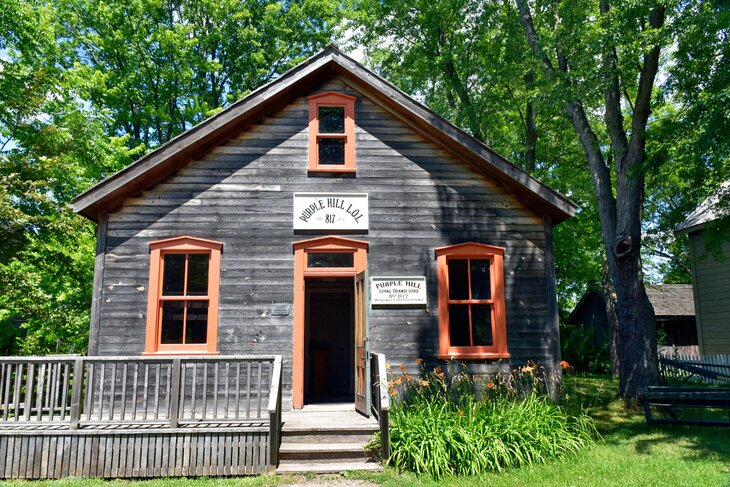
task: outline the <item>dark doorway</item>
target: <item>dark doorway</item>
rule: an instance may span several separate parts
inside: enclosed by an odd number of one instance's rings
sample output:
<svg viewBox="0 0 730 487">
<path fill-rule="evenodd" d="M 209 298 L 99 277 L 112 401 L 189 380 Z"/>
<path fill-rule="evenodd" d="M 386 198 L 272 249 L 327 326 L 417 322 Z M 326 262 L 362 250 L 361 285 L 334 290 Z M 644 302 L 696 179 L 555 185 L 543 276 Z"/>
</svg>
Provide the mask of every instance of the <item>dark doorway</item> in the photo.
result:
<svg viewBox="0 0 730 487">
<path fill-rule="evenodd" d="M 305 284 L 306 298 L 304 397 L 304 403 L 341 402 L 352 402 L 354 395 L 354 364 L 353 345 L 354 341 L 353 312 L 353 280 L 349 279 L 307 279 Z"/>
</svg>

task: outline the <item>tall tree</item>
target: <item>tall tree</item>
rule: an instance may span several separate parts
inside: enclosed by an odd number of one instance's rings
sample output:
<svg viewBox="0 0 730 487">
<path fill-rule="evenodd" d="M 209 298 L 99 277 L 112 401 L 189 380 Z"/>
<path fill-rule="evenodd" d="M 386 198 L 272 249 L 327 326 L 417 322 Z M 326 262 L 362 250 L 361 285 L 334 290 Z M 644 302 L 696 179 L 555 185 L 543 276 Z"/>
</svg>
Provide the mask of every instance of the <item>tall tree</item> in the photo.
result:
<svg viewBox="0 0 730 487">
<path fill-rule="evenodd" d="M 581 143 L 593 182 L 601 225 L 601 231 L 611 282 L 615 291 L 618 324 L 617 347 L 619 359 L 620 393 L 627 401 L 633 399 L 657 379 L 656 327 L 653 309 L 646 294 L 641 263 L 642 219 L 645 190 L 646 137 L 655 80 L 659 67 L 661 49 L 670 39 L 664 31 L 666 7 L 653 1 L 614 6 L 607 0 L 601 0 L 596 4 L 589 2 L 556 2 L 548 5 L 536 4 L 536 16 L 526 0 L 516 0 L 527 40 L 545 75 L 560 92 L 566 112 Z M 599 130 L 589 114 L 594 108 L 603 112 L 603 125 Z M 602 91 L 602 102 L 597 103 L 596 90 Z"/>
<path fill-rule="evenodd" d="M 83 82 L 66 72 L 59 62 L 61 57 L 52 6 L 42 1 L 2 2 L 0 21 L 0 139 L 0 228 L 3 234 L 0 249 L 0 329 L 2 333 L 0 348 L 5 353 L 41 353 L 85 349 L 93 267 L 94 233 L 90 223 L 72 213 L 67 206 L 69 200 L 92 182 L 117 169 L 130 159 L 123 139 L 107 137 L 104 117 L 87 109 L 77 95 L 83 88 Z"/>
<path fill-rule="evenodd" d="M 536 155 L 539 129 L 536 115 L 535 76 L 525 54 L 527 44 L 519 34 L 520 25 L 509 4 L 476 0 L 419 1 L 407 2 L 388 0 L 357 0 L 351 13 L 355 41 L 366 45 L 369 57 L 368 62 L 388 79 L 410 93 L 420 97 L 431 107 L 479 139 L 502 151 L 529 171 L 535 170 L 537 165 Z"/>
<path fill-rule="evenodd" d="M 213 0 L 28 0 L 24 1 L 0 0 L 0 227 L 3 233 L 0 249 L 0 348 L 6 353 L 44 353 L 58 349 L 84 351 L 87 337 L 93 266 L 93 224 L 71 213 L 66 202 L 84 189 L 150 149 L 175 136 L 261 84 L 267 82 L 332 40 L 339 20 L 339 5 L 322 0 L 261 1 Z M 16 335 L 24 335 L 22 340 L 7 342 Z"/>
<path fill-rule="evenodd" d="M 665 68 L 666 80 L 659 95 L 667 102 L 657 112 L 649 132 L 649 139 L 657 141 L 648 148 L 648 160 L 651 170 L 648 175 L 647 184 L 650 189 L 647 193 L 647 253 L 657 257 L 654 271 L 666 277 L 664 282 L 691 282 L 687 236 L 675 236 L 674 230 L 699 204 L 730 178 L 730 116 L 727 108 L 730 104 L 730 3 L 718 0 L 700 2 L 681 2 L 681 14 L 674 22 L 674 28 L 679 34 L 671 54 L 671 60 Z M 723 238 L 730 239 L 730 228 L 727 223 Z"/>
<path fill-rule="evenodd" d="M 111 112 L 111 130 L 114 135 L 131 135 L 130 144 L 152 148 L 169 140 L 314 53 L 333 39 L 339 22 L 339 5 L 325 0 L 295 0 L 283 2 L 271 0 L 59 0 L 59 11 L 69 47 L 67 63 L 75 66 L 80 76 L 93 82 L 87 98 L 99 109 Z"/>
</svg>

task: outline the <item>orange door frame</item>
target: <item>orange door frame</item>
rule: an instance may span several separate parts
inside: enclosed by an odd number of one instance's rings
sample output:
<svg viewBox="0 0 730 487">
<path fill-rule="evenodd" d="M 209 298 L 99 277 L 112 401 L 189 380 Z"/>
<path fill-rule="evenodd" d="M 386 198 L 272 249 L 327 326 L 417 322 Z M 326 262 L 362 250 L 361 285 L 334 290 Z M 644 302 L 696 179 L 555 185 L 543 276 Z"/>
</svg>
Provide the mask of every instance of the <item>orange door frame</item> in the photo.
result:
<svg viewBox="0 0 730 487">
<path fill-rule="evenodd" d="M 292 382 L 293 407 L 300 410 L 304 404 L 304 360 L 305 338 L 305 294 L 306 278 L 331 277 L 352 277 L 354 286 L 354 276 L 367 269 L 367 252 L 369 244 L 363 241 L 333 236 L 293 242 L 294 259 L 294 314 Z M 307 257 L 308 253 L 353 253 L 353 267 L 335 268 L 308 268 L 307 263 Z"/>
</svg>

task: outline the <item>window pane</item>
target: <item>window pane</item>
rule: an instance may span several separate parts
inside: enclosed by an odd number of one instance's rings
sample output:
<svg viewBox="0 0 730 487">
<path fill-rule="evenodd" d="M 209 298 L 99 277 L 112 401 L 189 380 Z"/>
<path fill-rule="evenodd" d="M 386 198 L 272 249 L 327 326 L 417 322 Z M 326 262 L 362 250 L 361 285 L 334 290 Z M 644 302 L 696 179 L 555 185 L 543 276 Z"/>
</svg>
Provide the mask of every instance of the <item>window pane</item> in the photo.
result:
<svg viewBox="0 0 730 487">
<path fill-rule="evenodd" d="M 207 327 L 208 305 L 208 301 L 192 301 L 187 303 L 187 319 L 185 343 L 190 344 L 204 344 L 207 340 Z"/>
<path fill-rule="evenodd" d="M 469 299 L 468 290 L 468 260 L 464 259 L 452 259 L 448 261 L 449 287 L 449 299 L 458 300 L 462 300 Z"/>
<path fill-rule="evenodd" d="M 490 299 L 491 294 L 490 287 L 490 261 L 485 259 L 470 259 L 471 271 L 471 281 L 472 299 Z"/>
<path fill-rule="evenodd" d="M 354 266 L 354 253 L 308 253 L 307 262 L 308 267 L 312 268 L 331 267 L 343 267 L 350 268 Z"/>
<path fill-rule="evenodd" d="M 178 296 L 183 294 L 184 288 L 184 274 L 186 254 L 166 254 L 164 257 L 163 293 L 164 296 Z"/>
<path fill-rule="evenodd" d="M 183 335 L 183 326 L 184 316 L 183 318 L 184 305 L 184 301 L 163 301 L 162 308 L 161 344 L 178 344 L 182 343 Z"/>
<path fill-rule="evenodd" d="M 318 140 L 319 164 L 344 165 L 344 156 L 345 138 L 323 138 Z"/>
<path fill-rule="evenodd" d="M 326 106 L 324 107 L 319 107 L 318 113 L 319 119 L 319 133 L 331 134 L 338 133 L 345 133 L 345 110 L 343 106 Z"/>
<path fill-rule="evenodd" d="M 209 254 L 188 254 L 188 278 L 187 295 L 194 296 L 207 295 L 208 291 L 208 276 Z"/>
<path fill-rule="evenodd" d="M 469 305 L 459 305 L 451 304 L 449 307 L 449 322 L 450 344 L 452 346 L 470 346 L 469 319 L 468 311 Z"/>
<path fill-rule="evenodd" d="M 472 331 L 474 346 L 492 346 L 493 342 L 491 320 L 491 305 L 472 305 Z"/>
</svg>

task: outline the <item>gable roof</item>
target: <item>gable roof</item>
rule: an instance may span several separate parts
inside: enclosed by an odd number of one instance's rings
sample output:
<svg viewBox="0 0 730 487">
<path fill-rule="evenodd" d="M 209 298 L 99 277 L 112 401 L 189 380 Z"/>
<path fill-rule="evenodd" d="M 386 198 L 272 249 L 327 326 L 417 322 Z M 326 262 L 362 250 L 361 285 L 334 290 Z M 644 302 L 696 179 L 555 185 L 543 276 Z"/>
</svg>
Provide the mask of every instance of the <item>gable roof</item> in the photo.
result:
<svg viewBox="0 0 730 487">
<path fill-rule="evenodd" d="M 647 285 L 646 288 L 647 295 L 653 307 L 657 317 L 695 316 L 693 289 L 691 284 L 661 284 L 659 285 Z"/>
<path fill-rule="evenodd" d="M 718 189 L 701 203 L 677 228 L 677 232 L 683 233 L 687 233 L 701 229 L 707 223 L 729 215 L 728 209 L 721 204 L 721 198 L 725 203 L 730 196 L 730 180 L 723 183 Z"/>
<path fill-rule="evenodd" d="M 242 99 L 164 144 L 133 163 L 81 193 L 71 203 L 73 211 L 93 220 L 123 203 L 126 199 L 159 182 L 209 150 L 277 109 L 281 108 L 306 90 L 312 89 L 325 80 L 337 75 L 343 76 L 353 88 L 366 95 L 392 114 L 437 145 L 447 150 L 477 172 L 500 183 L 519 196 L 529 205 L 558 223 L 574 215 L 576 207 L 570 200 L 537 180 L 496 152 L 458 128 L 334 47 L 330 46 L 282 75 L 275 80 L 257 89 Z"/>
<path fill-rule="evenodd" d="M 695 313 L 693 293 L 693 289 L 691 284 L 646 284 L 646 289 L 647 295 L 657 318 L 680 317 L 694 317 Z M 569 316 L 568 322 L 573 323 L 580 309 L 587 304 L 592 297 L 596 297 L 605 303 L 605 298 L 603 292 L 597 289 L 589 289 L 582 297 Z"/>
</svg>

